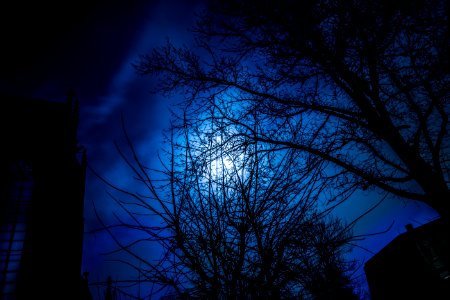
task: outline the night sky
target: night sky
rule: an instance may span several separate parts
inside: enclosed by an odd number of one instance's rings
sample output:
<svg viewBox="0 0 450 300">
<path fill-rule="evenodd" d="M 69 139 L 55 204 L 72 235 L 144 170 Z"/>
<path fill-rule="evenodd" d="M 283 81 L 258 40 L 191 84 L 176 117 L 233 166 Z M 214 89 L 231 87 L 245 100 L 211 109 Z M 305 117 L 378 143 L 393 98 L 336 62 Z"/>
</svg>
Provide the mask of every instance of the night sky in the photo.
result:
<svg viewBox="0 0 450 300">
<path fill-rule="evenodd" d="M 151 78 L 137 76 L 131 64 L 138 61 L 140 54 L 144 54 L 156 46 L 164 44 L 168 37 L 175 45 L 192 44 L 192 36 L 187 29 L 194 24 L 194 12 L 202 8 L 201 1 L 166 0 L 162 1 L 101 1 L 97 0 L 84 3 L 77 1 L 36 1 L 31 4 L 11 1 L 7 4 L 2 4 L 1 30 L 2 48 L 0 75 L 0 94 L 38 98 L 54 101 L 64 101 L 69 90 L 74 90 L 80 104 L 79 143 L 87 149 L 89 165 L 107 178 L 123 187 L 133 188 L 133 181 L 114 148 L 114 141 L 122 142 L 123 137 L 120 127 L 120 115 L 123 114 L 131 138 L 140 153 L 144 154 L 144 163 L 156 166 L 156 153 L 161 147 L 162 131 L 169 126 L 169 106 L 178 99 L 167 99 L 149 92 L 152 82 Z M 429 209 L 414 203 L 406 205 L 402 202 L 387 200 L 357 224 L 355 234 L 371 233 L 384 230 L 394 221 L 392 229 L 383 235 L 368 238 L 360 244 L 375 253 L 397 235 L 405 231 L 404 225 L 408 223 L 418 226 L 428 221 L 436 215 Z M 104 261 L 106 257 L 99 254 L 112 249 L 114 245 L 105 233 L 85 234 L 83 270 L 89 272 L 91 281 L 105 280 L 107 275 L 117 278 L 123 275 L 124 269 L 116 264 Z M 93 200 L 105 223 L 113 221 L 114 204 L 106 193 L 106 187 L 88 170 L 86 183 L 85 224 L 86 233 L 99 226 L 93 214 L 92 204 Z M 353 199 L 339 208 L 339 213 L 351 220 L 375 202 L 377 198 L 369 194 L 357 194 Z M 356 250 L 358 257 L 367 259 L 372 255 L 364 250 Z"/>
</svg>

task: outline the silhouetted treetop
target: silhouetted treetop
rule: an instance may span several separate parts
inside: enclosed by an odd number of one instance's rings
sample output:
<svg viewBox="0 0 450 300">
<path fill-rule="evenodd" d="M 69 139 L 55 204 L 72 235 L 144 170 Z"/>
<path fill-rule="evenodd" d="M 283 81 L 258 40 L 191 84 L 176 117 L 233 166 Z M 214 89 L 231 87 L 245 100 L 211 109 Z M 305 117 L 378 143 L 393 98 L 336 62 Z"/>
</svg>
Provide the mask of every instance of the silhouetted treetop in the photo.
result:
<svg viewBox="0 0 450 300">
<path fill-rule="evenodd" d="M 199 111 L 215 110 L 215 117 L 222 119 L 223 127 L 233 128 L 234 136 L 226 141 L 256 141 L 307 153 L 328 162 L 330 166 L 327 171 L 328 178 L 335 178 L 335 188 L 350 193 L 355 190 L 374 188 L 405 199 L 420 201 L 432 207 L 442 216 L 449 217 L 449 153 L 448 124 L 450 81 L 449 44 L 449 1 L 410 1 L 406 3 L 395 1 L 312 1 L 214 1 L 200 18 L 196 28 L 197 46 L 190 48 L 176 47 L 170 43 L 142 57 L 136 67 L 137 73 L 157 75 L 160 80 L 158 90 L 168 93 L 179 91 L 186 96 L 187 116 L 192 123 L 199 121 Z M 259 127 L 255 129 L 248 125 L 247 119 L 250 114 L 258 117 Z"/>
<path fill-rule="evenodd" d="M 283 151 L 268 151 L 268 145 L 256 143 L 236 148 L 223 147 L 220 140 L 226 138 L 226 133 L 214 130 L 216 126 L 220 126 L 220 119 L 210 118 L 202 126 L 171 126 L 163 168 L 155 170 L 144 167 L 131 142 L 128 156 L 121 148 L 120 153 L 143 188 L 140 193 L 122 189 L 110 183 L 117 193 L 110 193 L 129 218 L 119 218 L 116 224 L 103 224 L 123 254 L 120 261 L 139 272 L 139 282 L 155 283 L 153 297 L 160 291 L 170 299 L 293 299 L 330 299 L 345 295 L 345 299 L 356 299 L 352 274 L 356 266 L 355 262 L 347 260 L 344 256 L 356 239 L 352 233 L 352 226 L 330 215 L 330 211 L 319 206 L 321 193 L 329 181 L 322 179 L 322 172 L 326 165 L 321 160 L 311 160 L 307 168 L 299 157 L 303 153 L 287 149 Z M 153 260 L 139 250 L 149 244 L 162 250 L 159 258 Z M 129 242 L 120 236 L 120 229 L 131 230 L 136 238 Z"/>
</svg>

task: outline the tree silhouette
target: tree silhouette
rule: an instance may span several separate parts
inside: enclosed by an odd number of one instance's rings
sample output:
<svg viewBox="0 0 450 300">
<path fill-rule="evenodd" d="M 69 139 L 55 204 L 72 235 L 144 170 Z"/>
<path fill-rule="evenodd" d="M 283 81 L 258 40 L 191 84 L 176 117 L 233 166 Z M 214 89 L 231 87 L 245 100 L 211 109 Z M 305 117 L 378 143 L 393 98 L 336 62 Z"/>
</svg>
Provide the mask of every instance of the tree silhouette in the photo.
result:
<svg viewBox="0 0 450 300">
<path fill-rule="evenodd" d="M 230 127 L 234 134 L 221 142 L 236 147 L 250 142 L 270 145 L 270 151 L 290 149 L 294 152 L 302 152 L 311 159 L 328 163 L 322 179 L 334 181 L 334 191 L 346 197 L 356 190 L 376 189 L 404 199 L 422 202 L 436 210 L 442 217 L 449 218 L 449 148 L 448 131 L 450 54 L 449 49 L 449 1 L 431 0 L 401 2 L 384 0 L 374 1 L 340 1 L 326 0 L 288 1 L 264 1 L 213 1 L 194 29 L 197 39 L 196 48 L 176 47 L 169 43 L 143 56 L 135 66 L 138 73 L 156 75 L 161 80 L 155 91 L 167 93 L 181 91 L 186 98 L 187 117 L 191 124 L 202 122 L 198 111 L 214 110 L 215 117 L 221 119 L 221 128 Z M 248 117 L 256 114 L 259 118 L 258 127 L 249 126 Z"/>
<path fill-rule="evenodd" d="M 128 217 L 119 218 L 117 224 L 103 224 L 119 246 L 119 250 L 129 255 L 129 259 L 121 258 L 122 262 L 136 269 L 140 275 L 139 280 L 156 284 L 158 292 L 169 298 L 234 299 L 274 299 L 296 297 L 304 299 L 332 299 L 344 294 L 349 299 L 356 299 L 349 272 L 354 270 L 356 263 L 345 260 L 343 255 L 350 249 L 353 239 L 351 225 L 345 225 L 338 219 L 330 215 L 330 209 L 320 205 L 322 192 L 329 181 L 322 179 L 325 164 L 320 160 L 310 160 L 306 163 L 301 157 L 302 153 L 289 149 L 274 151 L 259 142 L 241 143 L 229 148 L 224 147 L 223 141 L 233 134 L 228 131 L 221 131 L 221 120 L 203 113 L 204 121 L 200 127 L 190 125 L 185 118 L 179 119 L 179 125 L 173 125 L 168 142 L 169 148 L 161 158 L 164 168 L 157 170 L 148 169 L 142 163 L 126 133 L 130 154 L 118 147 L 119 152 L 144 188 L 144 192 L 132 192 L 105 181 L 123 196 L 111 194 Z M 162 256 L 154 262 L 135 249 L 148 242 L 161 246 Z M 124 242 L 116 233 L 117 228 L 140 232 L 135 240 Z"/>
</svg>

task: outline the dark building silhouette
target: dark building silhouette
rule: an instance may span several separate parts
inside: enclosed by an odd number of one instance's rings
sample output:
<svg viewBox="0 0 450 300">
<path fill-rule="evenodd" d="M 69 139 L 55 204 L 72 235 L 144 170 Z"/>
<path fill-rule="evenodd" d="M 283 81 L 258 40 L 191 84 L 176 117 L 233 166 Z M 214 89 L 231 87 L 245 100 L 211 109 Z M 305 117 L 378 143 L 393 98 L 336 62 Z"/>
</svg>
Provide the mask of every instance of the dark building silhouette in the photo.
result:
<svg viewBox="0 0 450 300">
<path fill-rule="evenodd" d="M 0 109 L 0 126 L 2 145 L 0 160 L 0 273 L 0 300 L 21 299 L 83 299 L 83 290 L 86 290 L 86 279 L 82 277 L 81 272 L 83 233 L 83 215 L 86 159 L 85 153 L 77 145 L 77 134 L 78 116 L 77 103 L 70 96 L 65 103 L 9 97 L 2 97 Z"/>
<path fill-rule="evenodd" d="M 442 219 L 438 219 L 416 228 L 411 225 L 406 225 L 406 231 L 398 236 L 370 259 L 365 263 L 365 271 L 371 295 L 372 300 L 383 299 L 450 299 L 450 281 L 449 258 L 450 252 L 448 227 Z"/>
</svg>

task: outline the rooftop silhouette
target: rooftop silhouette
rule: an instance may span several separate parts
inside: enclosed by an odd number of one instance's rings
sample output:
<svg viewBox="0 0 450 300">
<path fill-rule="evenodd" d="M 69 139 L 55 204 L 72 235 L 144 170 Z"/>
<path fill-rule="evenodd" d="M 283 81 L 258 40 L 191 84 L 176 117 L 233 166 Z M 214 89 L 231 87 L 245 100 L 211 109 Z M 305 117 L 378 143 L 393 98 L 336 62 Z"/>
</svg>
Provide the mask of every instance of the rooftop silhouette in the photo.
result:
<svg viewBox="0 0 450 300">
<path fill-rule="evenodd" d="M 449 263 L 450 243 L 446 225 L 442 219 L 438 219 L 415 228 L 410 224 L 406 226 L 406 231 L 398 236 L 365 263 L 365 270 L 371 294 L 372 300 L 381 299 L 447 299 L 450 294 L 450 282 Z"/>
</svg>

